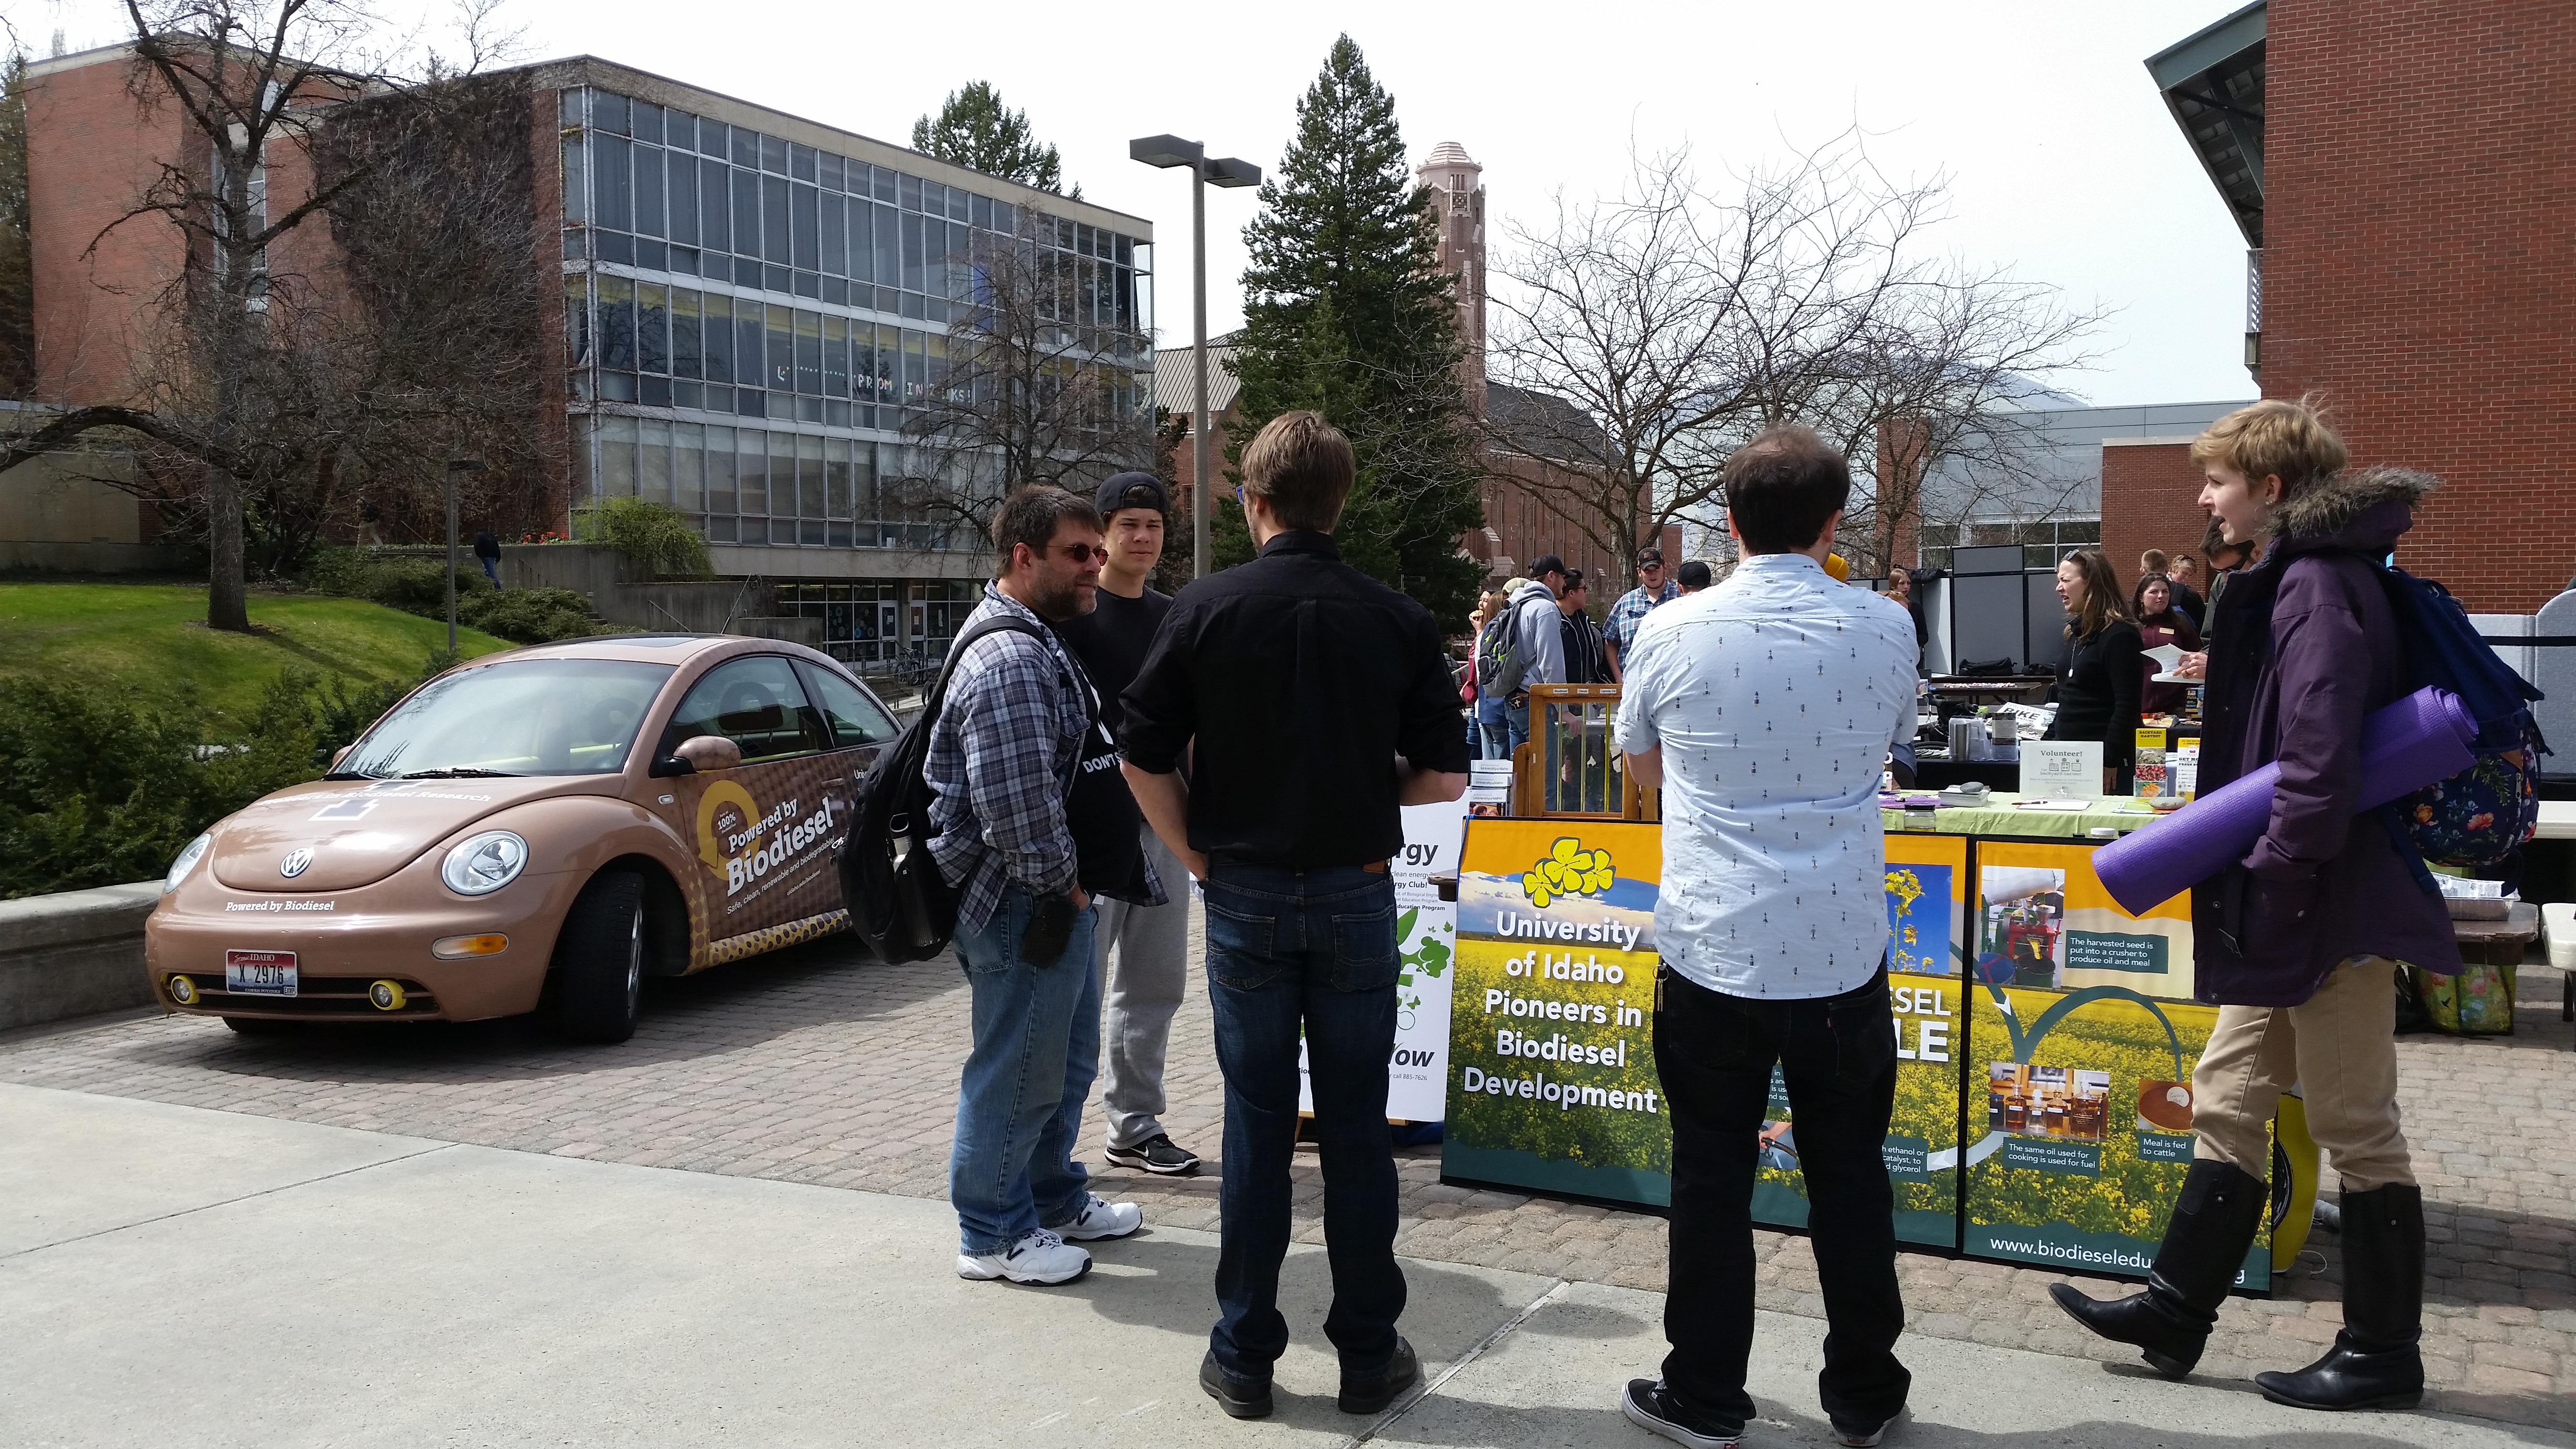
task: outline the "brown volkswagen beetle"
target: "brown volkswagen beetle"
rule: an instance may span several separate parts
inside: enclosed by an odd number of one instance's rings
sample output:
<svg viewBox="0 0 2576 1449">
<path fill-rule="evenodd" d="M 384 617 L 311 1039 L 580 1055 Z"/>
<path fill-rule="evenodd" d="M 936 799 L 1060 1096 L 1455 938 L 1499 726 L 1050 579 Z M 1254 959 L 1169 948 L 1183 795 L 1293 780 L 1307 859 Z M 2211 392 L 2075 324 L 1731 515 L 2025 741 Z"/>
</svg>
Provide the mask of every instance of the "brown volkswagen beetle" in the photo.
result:
<svg viewBox="0 0 2576 1449">
<path fill-rule="evenodd" d="M 336 759 L 324 779 L 266 795 L 198 836 L 172 865 L 147 928 L 147 969 L 159 1000 L 171 1011 L 219 1015 L 238 1031 L 264 1031 L 297 1021 L 466 1020 L 529 1012 L 548 996 L 558 1026 L 577 1039 L 614 1043 L 633 1033 L 644 975 L 682 975 L 841 929 L 846 921 L 836 859 L 856 778 L 898 729 L 887 708 L 836 661 L 803 645 L 734 636 L 646 635 L 587 639 L 484 656 L 440 675 L 406 697 Z"/>
</svg>

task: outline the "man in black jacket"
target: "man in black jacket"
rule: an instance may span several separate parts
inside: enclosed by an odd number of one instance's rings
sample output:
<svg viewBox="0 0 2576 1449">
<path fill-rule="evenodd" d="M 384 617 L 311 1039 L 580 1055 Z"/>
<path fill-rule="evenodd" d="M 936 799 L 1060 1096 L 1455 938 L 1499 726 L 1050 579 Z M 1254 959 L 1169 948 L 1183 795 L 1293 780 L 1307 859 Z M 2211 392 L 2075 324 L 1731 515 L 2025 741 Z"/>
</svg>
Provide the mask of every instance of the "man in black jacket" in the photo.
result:
<svg viewBox="0 0 2576 1449">
<path fill-rule="evenodd" d="M 1272 1368 L 1289 1341 L 1276 1289 L 1292 1226 L 1289 1169 L 1299 1114 L 1299 1047 L 1305 1048 L 1328 1197 L 1326 1226 L 1335 1300 L 1323 1327 L 1340 1356 L 1340 1409 L 1374 1415 L 1419 1378 L 1419 1358 L 1395 1328 L 1407 1295 L 1394 1252 L 1398 1189 L 1385 1113 L 1397 1014 L 1397 920 L 1388 862 L 1402 845 L 1401 805 L 1457 800 L 1466 787 L 1468 758 L 1440 629 L 1427 609 L 1342 562 L 1332 534 L 1356 474 L 1348 440 L 1314 412 L 1274 418 L 1245 448 L 1240 498 L 1260 557 L 1183 588 L 1124 702 L 1123 767 L 1148 822 L 1205 889 L 1208 989 L 1226 1097 L 1217 1322 L 1199 1375 L 1202 1387 L 1236 1418 L 1270 1413 Z"/>
</svg>

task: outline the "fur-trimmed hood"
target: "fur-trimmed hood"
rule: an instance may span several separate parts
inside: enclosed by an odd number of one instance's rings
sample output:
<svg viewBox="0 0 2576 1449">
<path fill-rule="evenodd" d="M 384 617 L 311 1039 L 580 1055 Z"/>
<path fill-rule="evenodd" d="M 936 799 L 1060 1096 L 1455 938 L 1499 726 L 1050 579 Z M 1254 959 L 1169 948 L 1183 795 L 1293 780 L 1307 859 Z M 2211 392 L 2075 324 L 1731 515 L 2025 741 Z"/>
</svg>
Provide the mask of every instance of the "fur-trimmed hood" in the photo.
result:
<svg viewBox="0 0 2576 1449">
<path fill-rule="evenodd" d="M 2339 472 L 2303 494 L 2282 503 L 2271 517 L 2267 532 L 2274 539 L 2295 540 L 2307 546 L 2341 546 L 2384 553 L 2411 524 L 2413 509 L 2441 485 L 2430 473 L 2398 467 L 2374 466 Z"/>
</svg>

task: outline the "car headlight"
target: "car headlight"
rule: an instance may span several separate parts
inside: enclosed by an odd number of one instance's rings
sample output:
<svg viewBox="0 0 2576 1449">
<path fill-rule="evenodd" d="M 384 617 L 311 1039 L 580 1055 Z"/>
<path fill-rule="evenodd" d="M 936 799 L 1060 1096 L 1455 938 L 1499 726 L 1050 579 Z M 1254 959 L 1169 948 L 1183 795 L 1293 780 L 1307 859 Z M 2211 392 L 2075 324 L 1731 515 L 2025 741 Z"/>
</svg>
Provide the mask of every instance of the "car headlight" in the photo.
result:
<svg viewBox="0 0 2576 1449">
<path fill-rule="evenodd" d="M 528 846 L 522 837 L 509 831 L 486 831 L 470 837 L 450 849 L 441 865 L 441 878 L 450 889 L 467 896 L 486 894 L 506 886 L 520 874 L 528 860 Z"/>
<path fill-rule="evenodd" d="M 163 893 L 166 894 L 176 889 L 211 848 L 211 833 L 201 833 L 186 846 L 169 868 L 164 878 Z"/>
</svg>

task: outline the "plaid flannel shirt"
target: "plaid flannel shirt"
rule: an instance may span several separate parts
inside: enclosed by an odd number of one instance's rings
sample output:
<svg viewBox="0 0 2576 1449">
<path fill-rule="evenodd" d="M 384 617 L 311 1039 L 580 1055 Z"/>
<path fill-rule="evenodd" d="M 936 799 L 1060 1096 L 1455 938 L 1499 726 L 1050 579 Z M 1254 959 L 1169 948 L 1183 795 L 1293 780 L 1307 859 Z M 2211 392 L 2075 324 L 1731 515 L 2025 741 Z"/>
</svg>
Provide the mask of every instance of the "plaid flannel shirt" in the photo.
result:
<svg viewBox="0 0 2576 1449">
<path fill-rule="evenodd" d="M 1602 629 L 1603 640 L 1615 645 L 1624 659 L 1632 644 L 1637 626 L 1654 607 L 1678 597 L 1678 583 L 1668 579 L 1661 593 L 1652 595 L 1641 585 L 1622 595 L 1614 604 Z"/>
<path fill-rule="evenodd" d="M 933 792 L 931 851 L 945 878 L 960 889 L 958 933 L 983 930 L 1011 882 L 1041 897 L 1063 894 L 1076 884 L 1078 862 L 1066 812 L 1067 781 L 1089 723 L 1086 676 L 1042 618 L 987 583 L 984 600 L 959 632 L 998 614 L 1014 614 L 1037 626 L 1042 638 L 1004 631 L 977 641 L 957 660 L 924 763 L 924 779 Z"/>
</svg>

